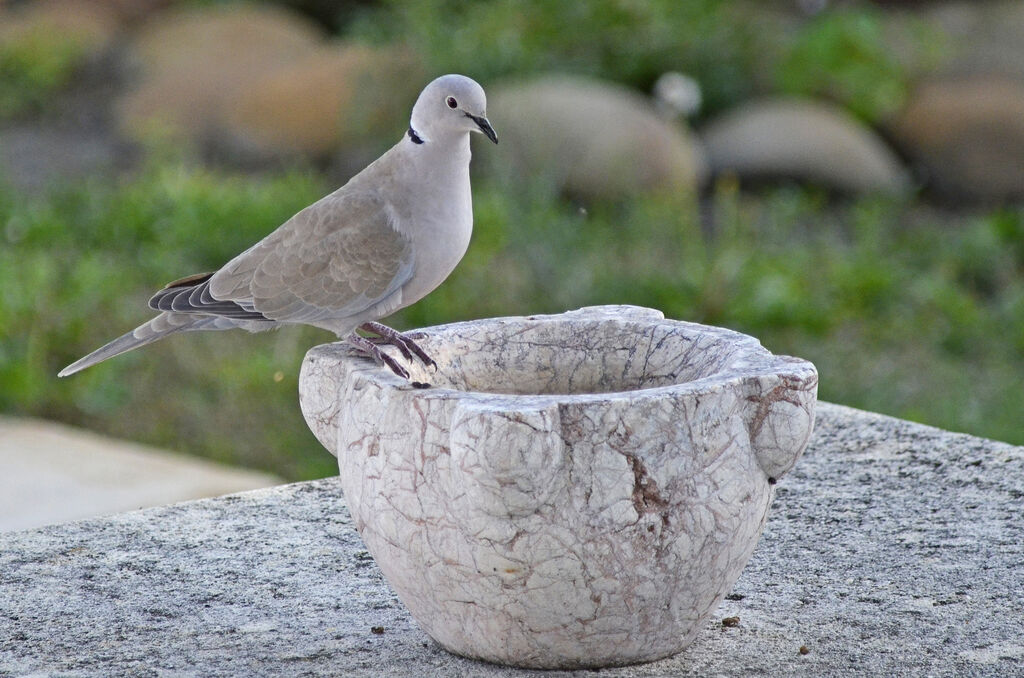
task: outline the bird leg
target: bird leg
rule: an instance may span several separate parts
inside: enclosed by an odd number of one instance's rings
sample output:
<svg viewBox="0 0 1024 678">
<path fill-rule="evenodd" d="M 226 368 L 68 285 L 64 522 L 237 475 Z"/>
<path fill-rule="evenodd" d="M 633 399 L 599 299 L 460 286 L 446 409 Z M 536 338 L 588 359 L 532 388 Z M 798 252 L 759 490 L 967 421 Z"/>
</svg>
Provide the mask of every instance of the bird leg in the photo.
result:
<svg viewBox="0 0 1024 678">
<path fill-rule="evenodd" d="M 407 360 L 412 360 L 412 354 L 416 355 L 424 365 L 437 369 L 437 364 L 409 335 L 405 335 L 385 325 L 375 322 L 368 322 L 361 325 L 359 329 L 376 334 L 379 338 L 372 338 L 368 340 L 375 344 L 384 344 L 396 346 Z"/>
<path fill-rule="evenodd" d="M 382 351 L 378 347 L 374 342 L 353 332 L 346 340 L 350 345 L 369 356 L 379 365 L 385 365 L 398 376 L 405 379 L 409 379 L 411 374 L 393 358 Z"/>
</svg>

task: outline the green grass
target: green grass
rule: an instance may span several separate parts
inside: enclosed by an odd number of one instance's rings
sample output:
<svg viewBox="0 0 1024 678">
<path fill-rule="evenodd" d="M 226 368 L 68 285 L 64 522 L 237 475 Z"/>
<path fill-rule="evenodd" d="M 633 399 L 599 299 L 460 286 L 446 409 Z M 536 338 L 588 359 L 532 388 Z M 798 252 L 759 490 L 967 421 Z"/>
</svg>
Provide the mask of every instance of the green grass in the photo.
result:
<svg viewBox="0 0 1024 678">
<path fill-rule="evenodd" d="M 727 326 L 756 335 L 774 352 L 799 355 L 815 362 L 821 372 L 821 398 L 1023 445 L 1024 321 L 1024 209 L 954 216 L 909 203 L 866 198 L 839 203 L 813 190 L 782 188 L 747 194 L 721 182 L 701 210 L 688 201 L 663 198 L 581 208 L 539 188 L 517 191 L 480 179 L 475 182 L 476 229 L 469 253 L 452 277 L 429 297 L 390 320 L 402 328 L 487 316 L 553 312 L 590 304 L 630 303 L 658 307 L 671 317 Z M 298 173 L 256 178 L 169 164 L 114 185 L 98 183 L 65 189 L 28 203 L 0 192 L 0 411 L 52 418 L 226 462 L 273 470 L 288 478 L 310 478 L 334 472 L 333 461 L 307 431 L 296 401 L 298 365 L 309 346 L 333 339 L 327 333 L 299 328 L 258 335 L 233 332 L 177 336 L 61 381 L 54 376 L 62 366 L 147 318 L 146 299 L 156 287 L 185 274 L 214 269 L 330 188 L 317 176 Z"/>
<path fill-rule="evenodd" d="M 46 108 L 56 95 L 69 84 L 76 71 L 80 68 L 87 53 L 85 46 L 75 38 L 41 29 L 21 31 L 10 37 L 0 37 L 0 119 L 38 113 Z"/>
<path fill-rule="evenodd" d="M 203 455 L 220 461 L 274 470 L 291 479 L 328 474 L 334 466 L 303 427 L 295 397 L 298 364 L 306 347 L 329 338 L 318 331 L 295 329 L 256 337 L 238 333 L 180 336 L 61 381 L 55 378 L 55 370 L 147 319 L 146 298 L 164 283 L 190 273 L 213 270 L 326 191 L 323 181 L 313 176 L 293 173 L 264 179 L 244 178 L 172 165 L 151 168 L 137 178 L 115 185 L 98 182 L 62 190 L 26 205 L 9 193 L 0 195 L 0 318 L 0 410 L 59 419 L 116 435 Z"/>
<path fill-rule="evenodd" d="M 868 121 L 884 119 L 897 112 L 907 97 L 908 83 L 902 66 L 888 44 L 883 13 L 879 10 L 859 9 L 824 12 L 808 22 L 796 36 L 791 46 L 776 68 L 775 81 L 778 90 L 791 95 L 825 97 L 842 104 L 852 112 Z"/>
</svg>

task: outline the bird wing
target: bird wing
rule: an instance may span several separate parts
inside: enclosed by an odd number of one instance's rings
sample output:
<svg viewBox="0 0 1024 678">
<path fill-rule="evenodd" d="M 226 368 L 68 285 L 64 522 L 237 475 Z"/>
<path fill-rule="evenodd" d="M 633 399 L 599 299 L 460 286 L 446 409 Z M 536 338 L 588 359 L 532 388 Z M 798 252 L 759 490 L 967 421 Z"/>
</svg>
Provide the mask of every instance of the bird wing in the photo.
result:
<svg viewBox="0 0 1024 678">
<path fill-rule="evenodd" d="M 356 315 L 388 299 L 411 277 L 413 270 L 413 253 L 410 239 L 395 228 L 392 210 L 381 198 L 365 193 L 335 193 L 306 208 L 264 239 L 232 260 L 209 278 L 196 277 L 183 287 L 167 287 L 153 299 L 158 308 L 181 312 L 206 313 L 236 318 L 298 323 L 307 323 Z"/>
<path fill-rule="evenodd" d="M 250 306 L 244 307 L 233 301 L 216 300 L 209 294 L 209 281 L 215 273 L 211 272 L 189 276 L 170 283 L 154 295 L 149 301 L 149 307 L 155 310 L 200 315 L 220 316 L 237 320 L 270 320 Z"/>
</svg>

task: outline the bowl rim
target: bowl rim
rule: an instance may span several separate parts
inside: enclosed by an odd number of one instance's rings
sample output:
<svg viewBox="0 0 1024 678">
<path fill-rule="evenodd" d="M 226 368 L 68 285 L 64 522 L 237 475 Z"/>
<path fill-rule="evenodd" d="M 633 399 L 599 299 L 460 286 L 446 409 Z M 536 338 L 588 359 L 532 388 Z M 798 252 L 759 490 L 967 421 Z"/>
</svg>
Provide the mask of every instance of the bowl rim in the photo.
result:
<svg viewBox="0 0 1024 678">
<path fill-rule="evenodd" d="M 366 356 L 342 341 L 316 346 L 309 353 L 326 353 L 346 364 L 349 379 L 383 389 L 402 392 L 420 398 L 432 399 L 439 398 L 484 404 L 492 407 L 503 403 L 509 409 L 525 409 L 545 408 L 555 404 L 589 404 L 677 397 L 691 398 L 728 389 L 739 388 L 751 381 L 769 378 L 802 380 L 817 374 L 816 366 L 804 359 L 771 353 L 754 337 L 726 328 L 667 318 L 659 311 L 637 306 L 596 306 L 555 314 L 498 317 L 449 323 L 411 330 L 410 334 L 441 336 L 484 326 L 519 323 L 628 322 L 653 326 L 668 325 L 701 335 L 719 337 L 740 346 L 727 366 L 701 378 L 667 385 L 614 391 L 571 393 L 512 393 L 432 385 L 428 388 L 417 388 L 409 381 L 376 364 Z"/>
</svg>

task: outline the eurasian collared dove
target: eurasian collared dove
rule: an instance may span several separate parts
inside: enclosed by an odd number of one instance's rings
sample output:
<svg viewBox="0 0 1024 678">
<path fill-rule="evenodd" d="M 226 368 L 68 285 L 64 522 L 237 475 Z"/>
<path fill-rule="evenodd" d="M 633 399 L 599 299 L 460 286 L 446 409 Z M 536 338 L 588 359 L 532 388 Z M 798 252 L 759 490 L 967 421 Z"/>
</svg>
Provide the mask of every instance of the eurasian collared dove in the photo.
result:
<svg viewBox="0 0 1024 678">
<path fill-rule="evenodd" d="M 497 144 L 497 136 L 486 117 L 486 95 L 478 83 L 464 76 L 452 74 L 437 78 L 425 87 L 413 107 L 410 127 L 401 141 L 343 186 L 295 215 L 280 227 L 215 272 L 195 275 L 171 283 L 152 297 L 148 306 L 160 312 L 155 318 L 66 367 L 58 375 L 67 376 L 109 358 L 178 332 L 239 328 L 257 332 L 282 324 L 307 324 L 327 329 L 406 379 L 409 373 L 377 346 L 377 342 L 395 345 L 408 360 L 414 354 L 427 365 L 434 362 L 410 338 L 375 321 L 419 300 L 445 280 L 466 252 L 472 231 L 470 176 L 470 132 L 480 132 Z M 377 334 L 376 342 L 354 332 L 357 328 Z"/>
</svg>

